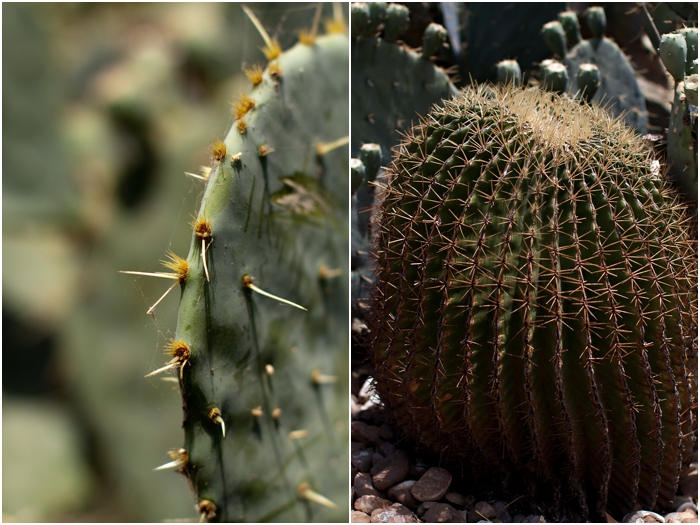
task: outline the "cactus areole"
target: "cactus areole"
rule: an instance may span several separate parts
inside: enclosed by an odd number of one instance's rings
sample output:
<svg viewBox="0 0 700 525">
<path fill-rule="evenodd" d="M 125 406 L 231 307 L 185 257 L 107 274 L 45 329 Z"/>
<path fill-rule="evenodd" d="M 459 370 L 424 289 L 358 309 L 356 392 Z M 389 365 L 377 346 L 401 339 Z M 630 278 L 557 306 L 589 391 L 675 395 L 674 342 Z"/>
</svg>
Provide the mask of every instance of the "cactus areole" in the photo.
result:
<svg viewBox="0 0 700 525">
<path fill-rule="evenodd" d="M 532 493 L 577 518 L 604 519 L 605 511 L 619 518 L 640 503 L 645 508 L 666 507 L 675 497 L 681 465 L 692 449 L 696 412 L 697 257 L 685 213 L 663 182 L 663 171 L 635 133 L 603 111 L 554 94 L 514 87 L 483 87 L 467 89 L 441 109 L 437 108 L 409 133 L 397 150 L 375 220 L 376 238 L 374 250 L 377 279 L 369 333 L 377 390 L 398 426 L 407 436 L 439 453 L 443 464 L 467 469 L 478 479 L 492 478 L 525 484 Z"/>
</svg>

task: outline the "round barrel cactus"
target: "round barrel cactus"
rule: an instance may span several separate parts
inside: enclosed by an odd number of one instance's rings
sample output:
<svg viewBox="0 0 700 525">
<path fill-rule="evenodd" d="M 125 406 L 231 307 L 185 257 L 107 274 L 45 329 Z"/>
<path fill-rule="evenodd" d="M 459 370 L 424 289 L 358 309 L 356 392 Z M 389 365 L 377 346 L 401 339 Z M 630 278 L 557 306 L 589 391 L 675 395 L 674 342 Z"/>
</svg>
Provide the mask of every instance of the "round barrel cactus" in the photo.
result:
<svg viewBox="0 0 700 525">
<path fill-rule="evenodd" d="M 423 120 L 398 148 L 375 220 L 376 285 L 369 338 L 378 393 L 405 435 L 439 453 L 444 464 L 458 465 L 478 479 L 495 478 L 526 486 L 535 495 L 551 500 L 559 510 L 577 518 L 604 519 L 606 511 L 619 518 L 640 503 L 646 508 L 665 507 L 674 499 L 682 463 L 692 450 L 696 409 L 697 255 L 689 218 L 663 183 L 663 169 L 634 132 L 601 110 L 540 90 L 485 86 L 468 89 Z"/>
</svg>

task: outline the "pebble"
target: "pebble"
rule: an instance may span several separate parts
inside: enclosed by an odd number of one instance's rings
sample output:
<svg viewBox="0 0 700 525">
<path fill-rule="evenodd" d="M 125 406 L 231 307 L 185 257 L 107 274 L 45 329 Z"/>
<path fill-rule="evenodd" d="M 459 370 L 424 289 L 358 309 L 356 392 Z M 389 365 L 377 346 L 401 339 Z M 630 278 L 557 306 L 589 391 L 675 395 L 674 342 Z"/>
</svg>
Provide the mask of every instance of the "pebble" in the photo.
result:
<svg viewBox="0 0 700 525">
<path fill-rule="evenodd" d="M 411 517 L 412 515 L 411 511 L 403 505 L 396 503 L 385 509 L 377 509 L 372 513 L 371 520 L 372 523 L 382 523 L 397 522 L 391 520 L 399 516 L 407 516 Z M 404 520 L 399 522 L 405 522 Z"/>
<path fill-rule="evenodd" d="M 369 425 L 361 421 L 351 421 L 351 439 L 354 441 L 359 441 L 368 444 L 380 444 L 382 440 L 379 436 L 379 430 L 376 426 Z"/>
<path fill-rule="evenodd" d="M 427 510 L 423 516 L 423 520 L 427 523 L 464 523 L 465 520 L 461 513 L 460 513 L 449 504 L 441 503 L 436 503 Z"/>
<path fill-rule="evenodd" d="M 352 511 L 351 514 L 351 523 L 370 523 L 370 516 L 360 511 Z"/>
<path fill-rule="evenodd" d="M 402 504 L 410 509 L 416 509 L 418 504 L 410 491 L 417 481 L 414 480 L 406 480 L 388 489 L 387 495 L 390 499 Z"/>
<path fill-rule="evenodd" d="M 493 506 L 486 502 L 480 501 L 474 507 L 470 512 L 468 516 L 468 521 L 473 523 L 478 521 L 482 519 L 490 520 L 496 516 L 496 510 Z"/>
<path fill-rule="evenodd" d="M 410 470 L 410 463 L 407 454 L 400 450 L 390 456 L 381 460 L 372 467 L 371 471 L 374 487 L 379 490 L 386 490 L 405 480 Z"/>
<path fill-rule="evenodd" d="M 445 498 L 448 502 L 456 507 L 459 507 L 463 508 L 467 506 L 468 501 L 466 497 L 458 493 L 454 492 L 448 492 L 445 496 Z"/>
<path fill-rule="evenodd" d="M 664 523 L 664 517 L 656 513 L 650 511 L 640 510 L 635 512 L 627 514 L 622 521 L 624 523 Z"/>
<path fill-rule="evenodd" d="M 364 443 L 357 441 L 351 441 L 351 454 L 355 452 L 358 452 L 366 449 L 367 447 Z"/>
<path fill-rule="evenodd" d="M 685 511 L 672 513 L 666 516 L 666 523 L 671 522 L 668 517 L 672 515 L 677 515 L 680 520 L 680 523 L 698 523 L 698 517 L 697 513 L 690 509 L 686 509 Z"/>
<path fill-rule="evenodd" d="M 417 515 L 421 517 L 433 506 L 437 503 L 435 502 L 422 502 L 418 507 L 416 511 Z"/>
<path fill-rule="evenodd" d="M 690 510 L 694 512 L 697 517 L 698 511 L 698 510 L 697 506 L 693 503 L 691 498 L 691 501 L 682 503 L 682 504 L 677 506 L 677 512 L 683 512 L 687 510 Z"/>
<path fill-rule="evenodd" d="M 372 495 L 381 497 L 383 495 L 374 487 L 370 473 L 358 473 L 354 479 L 353 485 L 355 492 L 356 497 L 361 497 L 367 495 Z"/>
<path fill-rule="evenodd" d="M 535 515 L 533 514 L 528 516 L 523 520 L 523 523 L 547 523 L 543 515 Z"/>
<path fill-rule="evenodd" d="M 372 464 L 372 457 L 374 453 L 373 448 L 362 450 L 355 452 L 351 452 L 351 464 L 361 472 L 369 472 Z"/>
<path fill-rule="evenodd" d="M 503 509 L 499 511 L 498 511 L 496 516 L 496 520 L 494 521 L 499 521 L 503 523 L 508 523 L 512 522 L 512 519 L 507 509 Z"/>
<path fill-rule="evenodd" d="M 419 501 L 438 501 L 446 494 L 449 488 L 452 478 L 451 474 L 447 471 L 439 467 L 430 467 L 417 482 L 413 487 L 411 491 L 414 497 Z"/>
<path fill-rule="evenodd" d="M 389 442 L 385 441 L 380 445 L 379 450 L 385 457 L 387 457 L 394 453 L 397 450 L 396 447 Z M 384 425 L 378 428 L 380 428 L 380 437 L 381 435 L 381 431 Z"/>
<path fill-rule="evenodd" d="M 523 523 L 526 518 L 525 516 L 521 514 L 518 514 L 514 516 L 512 520 L 512 523 Z"/>
<path fill-rule="evenodd" d="M 385 508 L 389 507 L 391 503 L 387 500 L 377 496 L 370 495 L 366 495 L 359 498 L 355 501 L 354 506 L 355 510 L 361 511 L 370 516 L 375 509 L 381 508 Z"/>
<path fill-rule="evenodd" d="M 369 376 L 361 387 L 357 395 L 359 403 L 364 403 L 371 399 L 371 398 L 375 393 L 373 386 L 373 378 Z"/>
</svg>

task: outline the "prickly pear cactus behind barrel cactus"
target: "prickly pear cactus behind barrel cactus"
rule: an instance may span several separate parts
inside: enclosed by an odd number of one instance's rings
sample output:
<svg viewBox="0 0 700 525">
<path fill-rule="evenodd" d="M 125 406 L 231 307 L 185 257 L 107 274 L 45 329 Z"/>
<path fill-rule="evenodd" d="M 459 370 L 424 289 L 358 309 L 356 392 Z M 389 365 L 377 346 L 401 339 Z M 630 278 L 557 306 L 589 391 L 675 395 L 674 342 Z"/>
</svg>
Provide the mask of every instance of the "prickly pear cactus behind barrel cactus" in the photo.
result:
<svg viewBox="0 0 700 525">
<path fill-rule="evenodd" d="M 476 477 L 525 481 L 539 498 L 548 498 L 577 517 L 604 519 L 606 511 L 620 518 L 639 502 L 647 508 L 667 506 L 674 499 L 682 460 L 692 442 L 695 405 L 697 266 L 693 239 L 689 236 L 684 211 L 664 187 L 661 169 L 631 130 L 599 110 L 555 94 L 509 87 L 469 88 L 414 128 L 396 154 L 376 222 L 378 234 L 375 247 L 377 277 L 370 331 L 377 392 L 406 435 L 470 469 Z"/>
<path fill-rule="evenodd" d="M 226 138 L 212 147 L 213 164 L 194 229 L 189 257 L 178 265 L 182 294 L 175 340 L 168 346 L 169 367 L 176 369 L 184 404 L 184 447 L 171 453 L 174 466 L 187 475 L 196 494 L 199 512 L 210 521 L 345 521 L 348 514 L 337 506 L 346 500 L 348 421 L 347 275 L 348 99 L 348 35 L 306 36 L 299 45 L 281 54 L 268 45 L 272 61 L 264 73 L 258 68 L 249 72 L 255 88 L 234 105 L 234 123 Z M 306 312 L 282 303 L 282 299 L 302 305 Z"/>
</svg>

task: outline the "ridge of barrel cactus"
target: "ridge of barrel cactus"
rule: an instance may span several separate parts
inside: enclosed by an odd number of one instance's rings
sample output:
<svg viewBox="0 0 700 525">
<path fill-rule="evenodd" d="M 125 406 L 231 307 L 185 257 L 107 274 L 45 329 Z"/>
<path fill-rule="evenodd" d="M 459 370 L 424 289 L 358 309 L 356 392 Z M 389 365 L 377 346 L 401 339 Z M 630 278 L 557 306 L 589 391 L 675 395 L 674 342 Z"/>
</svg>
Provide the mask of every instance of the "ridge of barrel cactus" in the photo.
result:
<svg viewBox="0 0 700 525">
<path fill-rule="evenodd" d="M 170 452 L 170 466 L 185 474 L 196 495 L 198 512 L 209 521 L 346 521 L 347 513 L 339 506 L 347 497 L 348 458 L 347 355 L 347 277 L 348 95 L 348 34 L 317 36 L 314 30 L 300 34 L 300 43 L 285 52 L 271 39 L 263 50 L 270 61 L 264 71 L 260 66 L 246 71 L 254 88 L 232 105 L 234 122 L 224 140 L 212 144 L 212 168 L 205 171 L 206 187 L 196 219 L 189 255 L 172 263 L 181 291 L 177 330 L 166 350 L 170 360 L 153 374 L 175 369 L 183 400 L 185 445 Z M 287 306 L 302 304 L 304 311 Z"/>
<path fill-rule="evenodd" d="M 626 56 L 614 42 L 604 36 L 605 28 L 605 13 L 601 7 L 591 7 L 586 12 L 586 21 L 594 36 L 587 40 L 579 40 L 566 54 L 564 62 L 568 70 L 568 91 L 574 93 L 578 90 L 577 79 L 581 64 L 594 64 L 599 68 L 601 81 L 591 101 L 604 106 L 615 116 L 624 115 L 625 123 L 634 128 L 641 134 L 647 133 L 647 116 L 645 100 L 635 76 L 634 72 Z M 580 34 L 575 13 L 564 12 L 559 14 L 559 20 L 567 24 L 567 39 L 574 41 Z M 553 53 L 561 55 L 561 44 L 551 36 L 555 31 L 551 27 L 548 31 L 543 29 L 544 36 L 549 36 L 548 45 Z M 550 43 L 556 41 L 556 45 Z"/>
<path fill-rule="evenodd" d="M 391 4 L 384 10 L 386 17 L 383 36 L 373 36 L 381 31 L 380 27 L 369 22 L 369 7 L 363 3 L 353 3 L 352 7 L 353 17 L 351 48 L 352 66 L 351 85 L 351 157 L 362 159 L 372 150 L 372 165 L 363 181 L 352 194 L 352 301 L 355 306 L 358 298 L 363 297 L 372 274 L 368 257 L 370 208 L 375 204 L 374 187 L 370 185 L 378 175 L 380 167 L 389 163 L 392 148 L 399 142 L 402 133 L 406 130 L 434 105 L 456 94 L 457 90 L 446 73 L 430 61 L 430 55 L 435 54 L 446 36 L 445 30 L 437 24 L 431 24 L 425 31 L 424 43 L 422 51 L 411 50 L 400 42 L 401 29 L 408 26 L 408 9 L 402 6 Z M 363 151 L 363 144 L 370 148 Z"/>
<path fill-rule="evenodd" d="M 674 98 L 667 136 L 667 151 L 670 167 L 670 175 L 690 201 L 697 202 L 698 186 L 697 137 L 697 106 L 691 102 L 693 85 L 697 90 L 697 74 L 692 72 L 697 70 L 697 28 L 688 28 L 661 36 L 659 47 L 659 55 L 664 65 L 675 81 Z"/>
<path fill-rule="evenodd" d="M 377 392 L 398 426 L 410 438 L 439 453 L 443 460 L 460 464 L 478 479 L 527 484 L 532 493 L 579 519 L 605 519 L 605 511 L 620 519 L 639 502 L 647 508 L 665 508 L 674 499 L 682 463 L 692 448 L 696 415 L 697 315 L 697 257 L 686 211 L 664 184 L 662 168 L 635 133 L 601 109 L 550 93 L 510 86 L 470 88 L 432 112 L 408 133 L 395 155 L 374 222 L 378 231 L 374 248 L 376 279 L 368 338 Z"/>
</svg>

